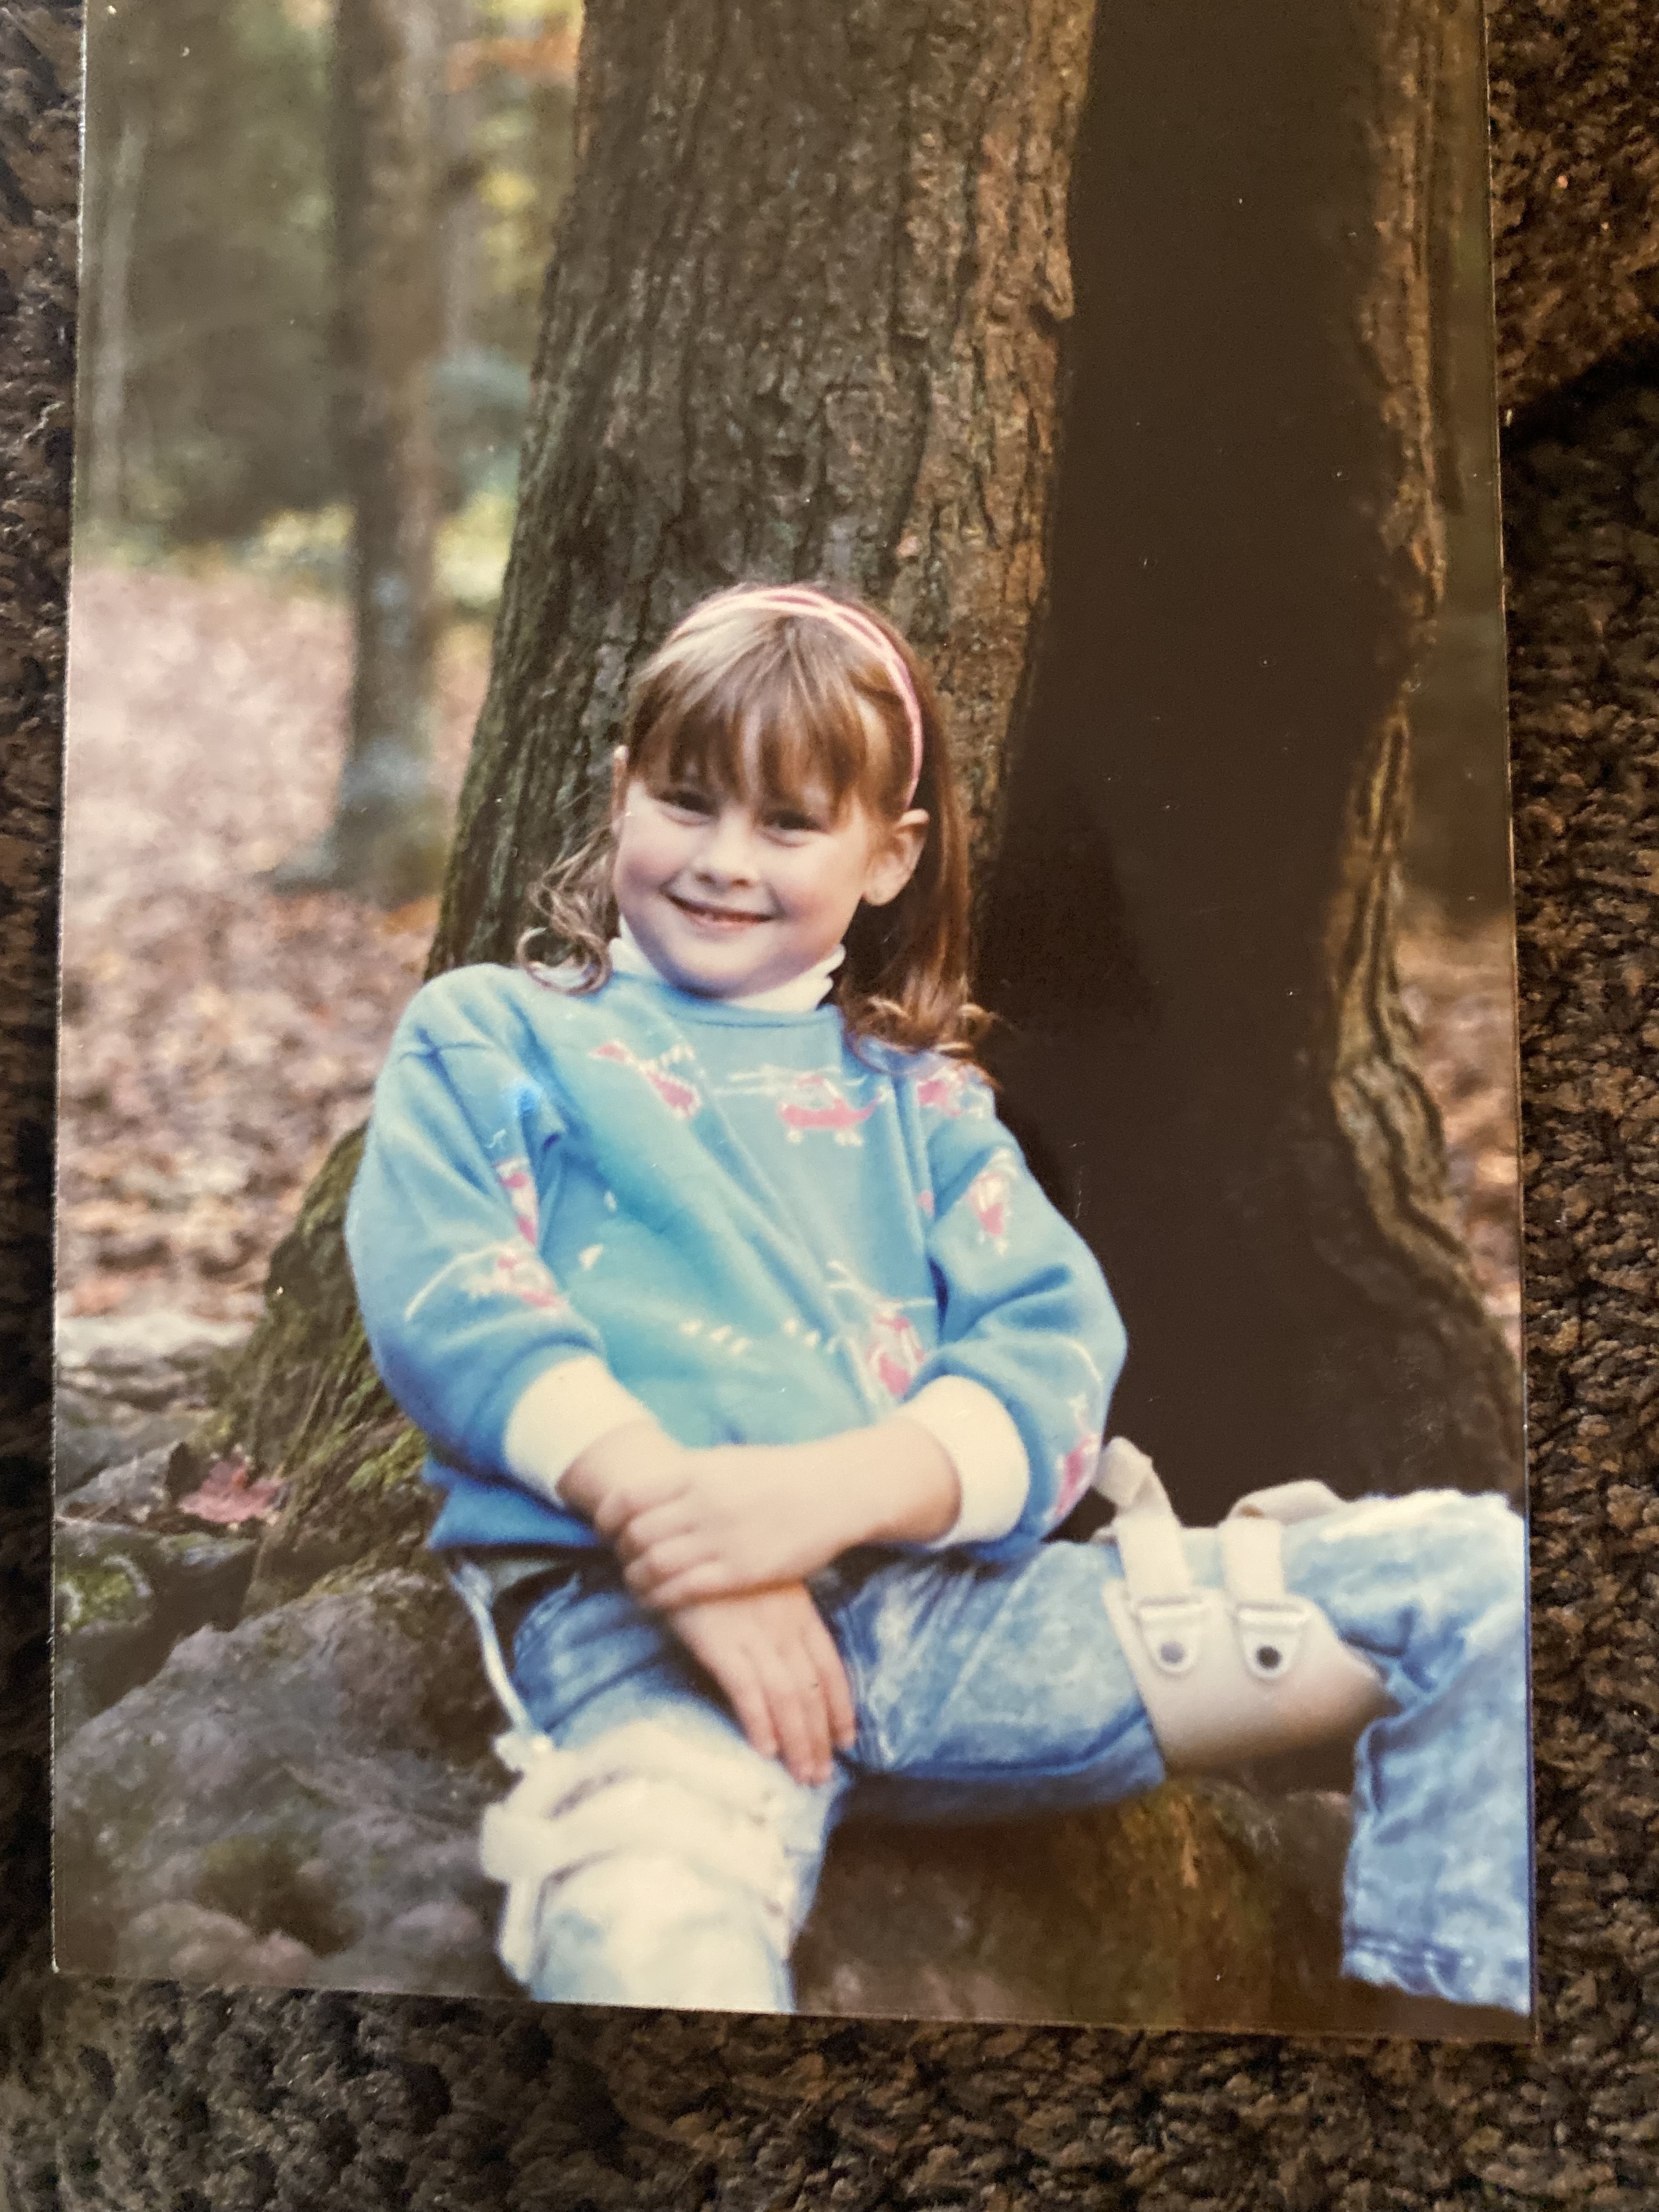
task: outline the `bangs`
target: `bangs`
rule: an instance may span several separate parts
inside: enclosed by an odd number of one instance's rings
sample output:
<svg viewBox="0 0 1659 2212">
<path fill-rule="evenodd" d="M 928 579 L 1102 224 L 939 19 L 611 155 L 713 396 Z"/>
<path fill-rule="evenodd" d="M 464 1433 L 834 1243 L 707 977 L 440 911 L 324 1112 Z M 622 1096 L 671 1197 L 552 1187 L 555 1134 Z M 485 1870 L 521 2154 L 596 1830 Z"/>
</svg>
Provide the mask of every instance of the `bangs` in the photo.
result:
<svg viewBox="0 0 1659 2212">
<path fill-rule="evenodd" d="M 884 635 L 908 679 L 909 703 L 884 655 L 854 629 L 764 603 L 772 586 L 735 586 L 695 606 L 635 676 L 621 738 L 623 778 L 639 776 L 663 796 L 678 783 L 724 801 L 842 821 L 854 799 L 878 819 L 896 823 L 914 799 L 928 826 L 910 878 L 890 902 L 854 914 L 831 994 L 853 1042 L 970 1058 L 987 1018 L 971 1001 L 967 819 L 951 761 L 948 733 L 927 673 L 890 623 L 866 605 L 843 602 Z M 533 898 L 549 939 L 569 957 L 569 972 L 552 988 L 587 994 L 608 983 L 618 917 L 614 885 L 619 782 L 612 779 L 613 805 L 586 842 L 541 880 Z M 921 716 L 919 774 L 913 711 Z M 836 596 L 823 586 L 803 588 L 826 599 Z M 534 929 L 520 944 L 527 963 Z"/>
<path fill-rule="evenodd" d="M 755 808 L 826 809 L 838 821 L 856 797 L 878 813 L 896 815 L 902 806 L 908 750 L 901 759 L 886 708 L 885 684 L 870 682 L 839 636 L 822 626 L 774 618 L 758 633 L 746 617 L 747 637 L 734 653 L 730 620 L 678 632 L 645 672 L 635 705 L 630 769 L 658 787 L 684 781 Z"/>
</svg>

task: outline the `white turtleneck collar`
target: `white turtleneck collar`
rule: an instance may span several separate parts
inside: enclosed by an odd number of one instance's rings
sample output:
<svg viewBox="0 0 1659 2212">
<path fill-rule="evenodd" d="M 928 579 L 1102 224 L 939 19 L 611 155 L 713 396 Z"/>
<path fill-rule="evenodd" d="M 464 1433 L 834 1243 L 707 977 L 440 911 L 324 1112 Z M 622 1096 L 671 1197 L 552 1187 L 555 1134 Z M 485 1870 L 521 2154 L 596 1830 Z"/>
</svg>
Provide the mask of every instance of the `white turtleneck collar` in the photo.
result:
<svg viewBox="0 0 1659 2212">
<path fill-rule="evenodd" d="M 845 959 L 845 946 L 838 945 L 824 960 L 784 982 L 763 991 L 723 1002 L 744 1010 L 785 1012 L 811 1011 L 824 1002 L 832 987 L 835 972 Z M 614 972 L 667 982 L 639 945 L 625 920 L 619 920 L 617 934 L 609 942 L 611 964 Z"/>
</svg>

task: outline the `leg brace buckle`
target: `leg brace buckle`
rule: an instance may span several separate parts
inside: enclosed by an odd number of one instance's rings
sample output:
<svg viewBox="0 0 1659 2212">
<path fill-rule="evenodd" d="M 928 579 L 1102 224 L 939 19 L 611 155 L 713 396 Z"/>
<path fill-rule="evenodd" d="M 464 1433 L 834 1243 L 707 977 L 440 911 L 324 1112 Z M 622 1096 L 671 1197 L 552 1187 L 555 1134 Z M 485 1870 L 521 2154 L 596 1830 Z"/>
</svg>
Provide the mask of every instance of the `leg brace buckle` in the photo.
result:
<svg viewBox="0 0 1659 2212">
<path fill-rule="evenodd" d="M 1283 1525 L 1336 1509 L 1340 1502 L 1324 1485 L 1304 1482 L 1254 1493 L 1237 1504 L 1219 1529 L 1224 1588 L 1197 1587 L 1187 1560 L 1181 1527 L 1151 1461 L 1121 1437 L 1103 1452 L 1095 1485 L 1118 1509 L 1112 1526 L 1098 1540 L 1116 1543 L 1125 1576 L 1102 1593 L 1148 1713 L 1167 1768 L 1190 1771 L 1224 1766 L 1350 1736 L 1392 1706 L 1375 1666 L 1344 1644 L 1317 1605 L 1285 1589 L 1282 1560 Z"/>
</svg>

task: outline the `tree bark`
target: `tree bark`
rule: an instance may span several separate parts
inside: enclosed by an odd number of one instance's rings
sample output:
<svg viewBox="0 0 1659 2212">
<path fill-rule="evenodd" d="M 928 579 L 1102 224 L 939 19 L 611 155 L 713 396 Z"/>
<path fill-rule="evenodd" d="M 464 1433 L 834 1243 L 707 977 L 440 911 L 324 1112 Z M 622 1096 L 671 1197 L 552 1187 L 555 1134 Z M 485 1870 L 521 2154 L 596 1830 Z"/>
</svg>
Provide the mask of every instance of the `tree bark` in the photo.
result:
<svg viewBox="0 0 1659 2212">
<path fill-rule="evenodd" d="M 319 839 L 276 871 L 276 888 L 295 892 L 327 887 L 351 889 L 394 906 L 438 887 L 447 839 L 442 807 L 430 780 L 436 614 L 433 573 L 438 496 L 428 376 L 442 334 L 435 235 L 441 209 L 438 173 L 442 45 L 434 0 L 337 0 L 331 159 L 336 233 L 336 439 L 353 518 L 349 562 L 354 656 L 347 743 L 332 823 Z"/>
<path fill-rule="evenodd" d="M 533 877 L 586 826 L 631 668 L 697 595 L 739 576 L 834 575 L 889 607 L 937 671 L 960 744 L 988 891 L 985 981 L 1011 1020 L 998 1065 L 1037 1161 L 1099 1252 L 1129 1322 L 1133 1357 L 1115 1422 L 1158 1454 L 1189 1517 L 1212 1517 L 1251 1482 L 1312 1473 L 1346 1490 L 1506 1482 L 1516 1462 L 1516 1371 L 1476 1297 L 1445 1206 L 1440 1135 L 1397 999 L 1389 935 L 1406 799 L 1404 698 L 1440 589 L 1427 275 L 1436 0 L 1289 0 L 1282 9 L 1216 11 L 1204 0 L 1113 0 L 1071 189 L 1091 9 L 1080 0 L 911 0 L 825 12 L 788 0 L 600 0 L 586 15 L 579 103 L 579 170 L 547 288 L 516 526 L 489 687 L 464 793 L 432 967 L 511 957 Z M 356 1152 L 349 1141 L 325 1171 L 273 1266 L 268 1313 L 222 1412 L 220 1436 L 294 1477 L 293 1504 L 261 1571 L 270 1597 L 355 1556 L 383 1561 L 416 1539 L 413 1447 L 370 1378 L 338 1238 Z M 1066 345 L 1064 469 L 1054 466 L 1073 258 L 1084 309 Z"/>
<path fill-rule="evenodd" d="M 1010 1101 L 1095 1246 L 1127 1316 L 1132 1352 L 1113 1421 L 1154 1454 L 1188 1518 L 1212 1519 L 1253 1483 L 1319 1475 L 1341 1491 L 1513 1487 L 1520 1469 L 1518 1373 L 1479 1299 L 1446 1203 L 1441 1129 L 1420 1078 L 1394 969 L 1393 922 L 1407 805 L 1407 701 L 1441 595 L 1443 564 L 1430 276 L 1435 93 L 1445 19 L 1433 0 L 1289 0 L 1276 10 L 1216 10 L 1201 0 L 1114 0 L 1084 132 L 1073 234 L 1079 306 L 1049 621 L 990 907 L 985 983 L 1013 1025 L 999 1054 Z"/>
</svg>

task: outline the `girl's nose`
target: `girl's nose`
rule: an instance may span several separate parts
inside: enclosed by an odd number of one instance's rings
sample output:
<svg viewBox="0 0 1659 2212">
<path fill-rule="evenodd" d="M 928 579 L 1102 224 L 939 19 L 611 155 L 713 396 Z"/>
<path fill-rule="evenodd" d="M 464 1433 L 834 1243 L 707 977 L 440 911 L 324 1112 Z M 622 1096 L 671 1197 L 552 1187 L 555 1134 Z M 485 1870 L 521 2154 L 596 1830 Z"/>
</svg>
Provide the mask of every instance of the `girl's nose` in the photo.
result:
<svg viewBox="0 0 1659 2212">
<path fill-rule="evenodd" d="M 754 824 L 744 810 L 726 805 L 712 818 L 698 849 L 696 863 L 699 872 L 726 880 L 751 878 L 755 872 L 754 846 Z"/>
</svg>

